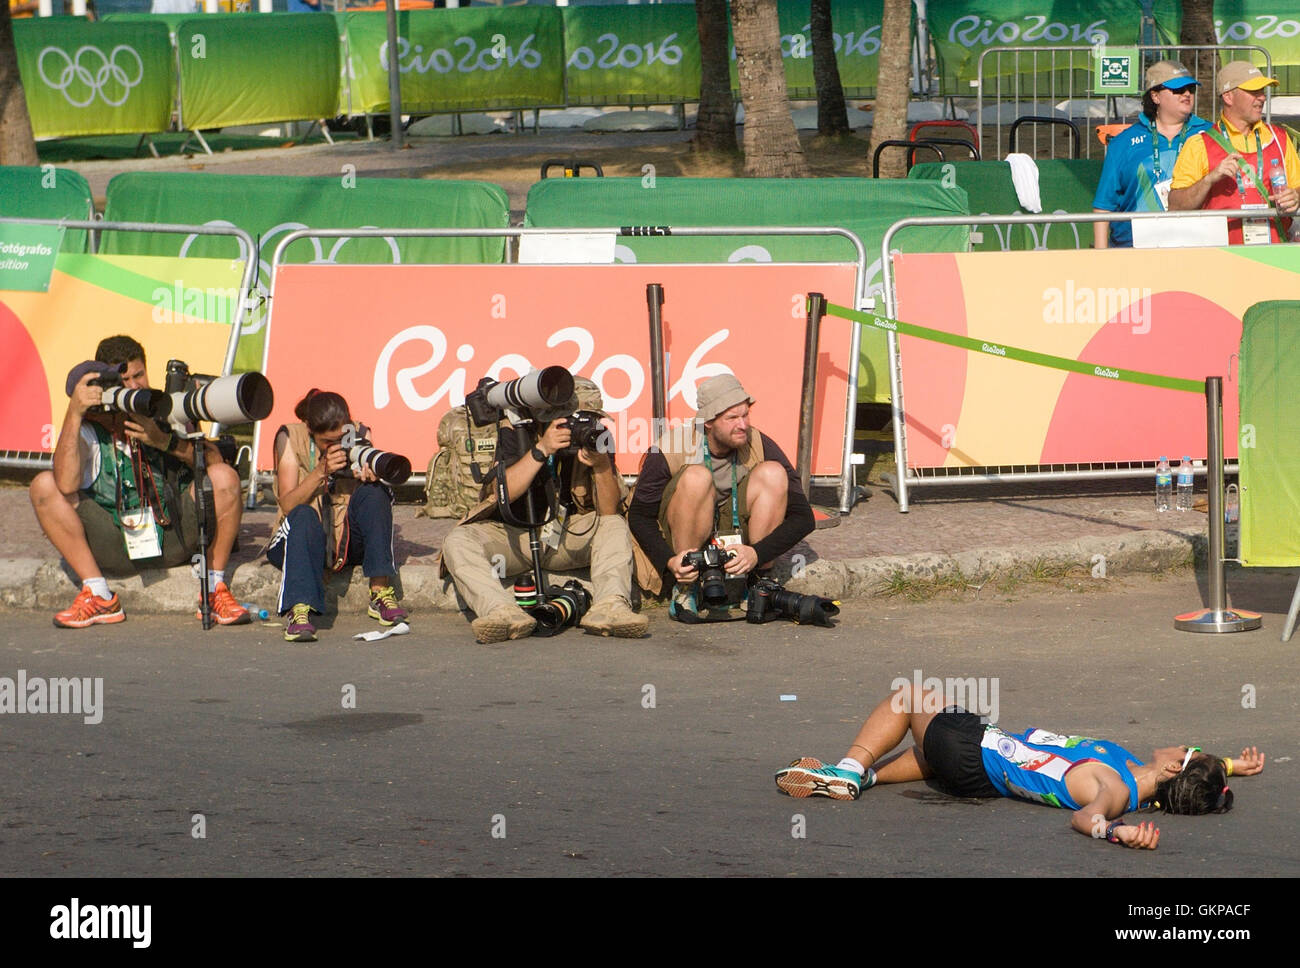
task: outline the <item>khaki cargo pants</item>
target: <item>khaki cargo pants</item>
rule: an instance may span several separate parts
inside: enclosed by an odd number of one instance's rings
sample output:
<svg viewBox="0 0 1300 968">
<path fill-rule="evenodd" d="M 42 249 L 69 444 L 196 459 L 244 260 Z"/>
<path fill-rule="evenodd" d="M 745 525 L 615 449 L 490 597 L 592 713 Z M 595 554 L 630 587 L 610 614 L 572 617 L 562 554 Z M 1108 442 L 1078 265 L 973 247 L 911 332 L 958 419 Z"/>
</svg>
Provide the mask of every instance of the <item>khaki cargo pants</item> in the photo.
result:
<svg viewBox="0 0 1300 968">
<path fill-rule="evenodd" d="M 503 586 L 502 579 L 512 579 L 532 570 L 528 531 L 494 520 L 456 525 L 444 540 L 442 551 L 443 559 L 463 600 L 476 615 L 483 616 L 499 605 L 515 606 L 513 588 Z M 631 538 L 626 519 L 620 514 L 602 515 L 590 513 L 570 516 L 558 548 L 543 546 L 542 563 L 549 582 L 559 584 L 553 573 L 589 567 L 594 590 L 593 601 L 600 602 L 613 597 L 629 598 L 633 571 Z"/>
</svg>

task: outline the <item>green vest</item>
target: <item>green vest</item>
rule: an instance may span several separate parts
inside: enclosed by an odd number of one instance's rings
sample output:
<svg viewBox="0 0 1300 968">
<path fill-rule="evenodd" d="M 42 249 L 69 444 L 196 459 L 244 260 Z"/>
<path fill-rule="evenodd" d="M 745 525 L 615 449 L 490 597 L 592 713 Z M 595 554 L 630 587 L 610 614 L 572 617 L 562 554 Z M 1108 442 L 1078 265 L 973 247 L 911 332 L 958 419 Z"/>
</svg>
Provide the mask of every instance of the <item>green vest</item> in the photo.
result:
<svg viewBox="0 0 1300 968">
<path fill-rule="evenodd" d="M 88 493 L 97 504 L 109 511 L 118 527 L 122 527 L 117 501 L 118 479 L 122 485 L 122 510 L 129 512 L 141 510 L 145 503 L 135 476 L 130 453 L 125 453 L 116 446 L 112 434 L 94 420 L 85 423 L 92 428 L 98 442 L 100 457 L 99 472 L 92 481 Z M 167 459 L 163 453 L 149 447 L 142 448 L 146 462 L 152 471 L 157 488 L 160 510 L 164 516 L 171 518 L 166 497 L 168 490 L 168 468 L 180 468 L 179 473 L 173 473 L 178 495 L 181 488 L 188 487 L 192 477 L 185 472 L 189 469 L 179 461 Z"/>
</svg>

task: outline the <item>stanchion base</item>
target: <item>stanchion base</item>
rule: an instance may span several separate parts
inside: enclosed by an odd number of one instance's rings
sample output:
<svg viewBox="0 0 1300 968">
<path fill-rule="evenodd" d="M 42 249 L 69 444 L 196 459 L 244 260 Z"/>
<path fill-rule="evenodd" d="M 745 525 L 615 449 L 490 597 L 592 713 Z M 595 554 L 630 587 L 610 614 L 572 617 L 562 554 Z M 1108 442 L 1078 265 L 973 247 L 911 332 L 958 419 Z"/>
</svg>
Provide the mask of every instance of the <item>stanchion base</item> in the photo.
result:
<svg viewBox="0 0 1300 968">
<path fill-rule="evenodd" d="M 815 521 L 815 530 L 819 530 L 837 527 L 841 524 L 839 512 L 837 511 L 829 513 L 814 507 L 813 514 Z"/>
<path fill-rule="evenodd" d="M 1175 616 L 1174 622 L 1176 630 L 1206 633 L 1222 633 L 1255 630 L 1262 626 L 1262 614 L 1239 609 L 1231 609 L 1220 611 L 1208 608 Z"/>
</svg>

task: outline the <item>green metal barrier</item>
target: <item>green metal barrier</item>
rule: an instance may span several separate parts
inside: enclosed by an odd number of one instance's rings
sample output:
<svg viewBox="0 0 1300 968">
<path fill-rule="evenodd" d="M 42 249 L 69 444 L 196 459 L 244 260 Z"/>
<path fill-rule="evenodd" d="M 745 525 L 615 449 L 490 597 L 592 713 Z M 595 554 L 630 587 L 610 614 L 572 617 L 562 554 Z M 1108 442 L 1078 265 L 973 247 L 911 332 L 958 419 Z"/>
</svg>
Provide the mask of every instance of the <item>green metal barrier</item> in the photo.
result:
<svg viewBox="0 0 1300 968">
<path fill-rule="evenodd" d="M 478 8 L 403 12 L 397 16 L 398 38 L 396 61 L 402 77 L 402 110 L 410 113 L 498 109 L 563 105 L 563 18 L 559 8 L 528 6 L 499 9 Z M 384 13 L 358 13 L 345 16 L 352 113 L 377 113 L 389 109 L 387 31 Z"/>
<path fill-rule="evenodd" d="M 20 72 L 34 136 L 41 138 L 99 134 L 146 133 L 166 130 L 170 124 L 172 105 L 172 51 L 165 23 L 90 23 L 72 18 L 35 18 L 15 21 L 13 27 Z"/>
<path fill-rule="evenodd" d="M 93 197 L 86 179 L 75 171 L 50 166 L 40 167 L 0 166 L 0 217 L 82 220 L 94 218 Z M 66 230 L 59 251 L 69 253 L 84 253 L 88 251 L 87 234 L 84 230 Z"/>
<path fill-rule="evenodd" d="M 333 117 L 337 109 L 340 66 L 337 32 L 332 18 L 311 14 L 249 15 L 186 19 L 175 28 L 180 87 L 181 127 L 189 130 L 276 121 Z"/>
<path fill-rule="evenodd" d="M 969 215 L 965 191 L 933 182 L 878 181 L 871 179 L 712 179 L 656 178 L 649 173 L 644 178 L 548 179 L 533 185 L 528 194 L 525 223 L 529 227 L 574 228 L 619 225 L 682 226 L 827 226 L 847 229 L 859 237 L 871 261 L 890 225 L 906 217 Z M 701 237 L 639 236 L 620 238 L 617 251 L 620 261 L 658 263 L 755 261 L 760 262 L 855 262 L 854 247 L 844 238 L 794 237 Z M 886 334 L 864 329 L 859 368 L 859 402 L 889 402 Z M 965 251 L 967 229 L 964 225 L 910 229 L 903 237 L 907 252 Z M 878 258 L 868 264 L 867 292 L 880 288 L 881 268 Z"/>
<path fill-rule="evenodd" d="M 1300 448 L 1297 444 L 1297 429 L 1300 425 L 1300 399 L 1295 389 L 1300 378 L 1300 301 L 1266 301 L 1251 306 L 1243 317 L 1239 375 L 1240 440 L 1239 447 L 1240 525 L 1240 557 L 1246 566 L 1285 567 L 1300 565 Z"/>
<path fill-rule="evenodd" d="M 971 214 L 1028 214 L 1020 206 L 1012 181 L 1009 162 L 1001 161 L 956 161 L 942 163 L 928 162 L 915 165 L 908 173 L 909 180 L 949 183 L 963 188 L 968 195 Z M 1043 212 L 1091 212 L 1103 162 L 1099 159 L 1053 159 L 1036 161 Z M 1093 231 L 1090 223 L 1032 226 L 1026 225 L 984 226 L 982 242 L 972 245 L 972 251 L 990 251 L 1092 248 Z"/>
<path fill-rule="evenodd" d="M 508 225 L 509 205 L 505 191 L 496 185 L 475 181 L 360 178 L 345 172 L 341 177 L 247 176 L 188 173 L 124 173 L 113 178 L 107 187 L 105 217 L 109 221 L 168 222 L 183 224 L 206 224 L 218 221 L 236 225 L 256 236 L 266 257 L 282 233 L 305 227 L 419 227 L 504 228 Z M 373 239 L 337 243 L 327 252 L 304 243 L 290 250 L 288 262 L 329 261 L 343 263 L 498 263 L 504 260 L 503 239 L 420 238 L 389 241 Z M 235 255 L 228 240 L 107 232 L 100 250 L 107 253 L 228 257 Z"/>
</svg>

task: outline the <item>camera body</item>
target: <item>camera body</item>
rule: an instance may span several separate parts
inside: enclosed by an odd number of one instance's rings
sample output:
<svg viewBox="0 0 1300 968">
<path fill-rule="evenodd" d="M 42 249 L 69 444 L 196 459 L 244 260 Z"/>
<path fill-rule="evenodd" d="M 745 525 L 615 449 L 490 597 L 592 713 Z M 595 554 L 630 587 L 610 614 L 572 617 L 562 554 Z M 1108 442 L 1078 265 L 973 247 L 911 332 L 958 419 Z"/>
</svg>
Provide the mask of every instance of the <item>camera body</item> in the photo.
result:
<svg viewBox="0 0 1300 968">
<path fill-rule="evenodd" d="M 331 480 L 355 477 L 352 467 L 368 466 L 380 480 L 389 485 L 398 486 L 405 483 L 410 478 L 412 471 L 410 460 L 404 456 L 379 450 L 372 445 L 369 439 L 370 429 L 363 423 L 344 424 L 340 445 L 346 453 L 350 464 L 330 475 Z"/>
<path fill-rule="evenodd" d="M 107 369 L 89 384 L 103 389 L 102 402 L 92 410 L 103 413 L 120 412 L 150 418 L 160 422 L 166 421 L 172 410 L 172 400 L 167 393 L 150 389 L 128 389 L 124 387 L 121 372 L 115 369 Z"/>
<path fill-rule="evenodd" d="M 756 581 L 748 592 L 746 621 L 752 624 L 763 624 L 778 618 L 787 618 L 798 624 L 831 627 L 830 619 L 839 613 L 839 603 L 828 599 L 787 591 L 778 582 L 764 578 Z"/>
<path fill-rule="evenodd" d="M 596 411 L 578 410 L 564 419 L 565 424 L 571 433 L 571 445 L 560 452 L 561 456 L 575 456 L 580 449 L 586 449 L 597 452 L 609 454 L 613 452 L 613 444 L 609 431 L 602 422 L 603 416 Z"/>
<path fill-rule="evenodd" d="M 707 542 L 699 550 L 685 553 L 682 558 L 683 564 L 693 567 L 698 571 L 702 598 L 707 605 L 714 606 L 725 604 L 728 599 L 725 583 L 726 576 L 723 570 L 726 563 L 734 557 L 734 553 Z"/>
</svg>

